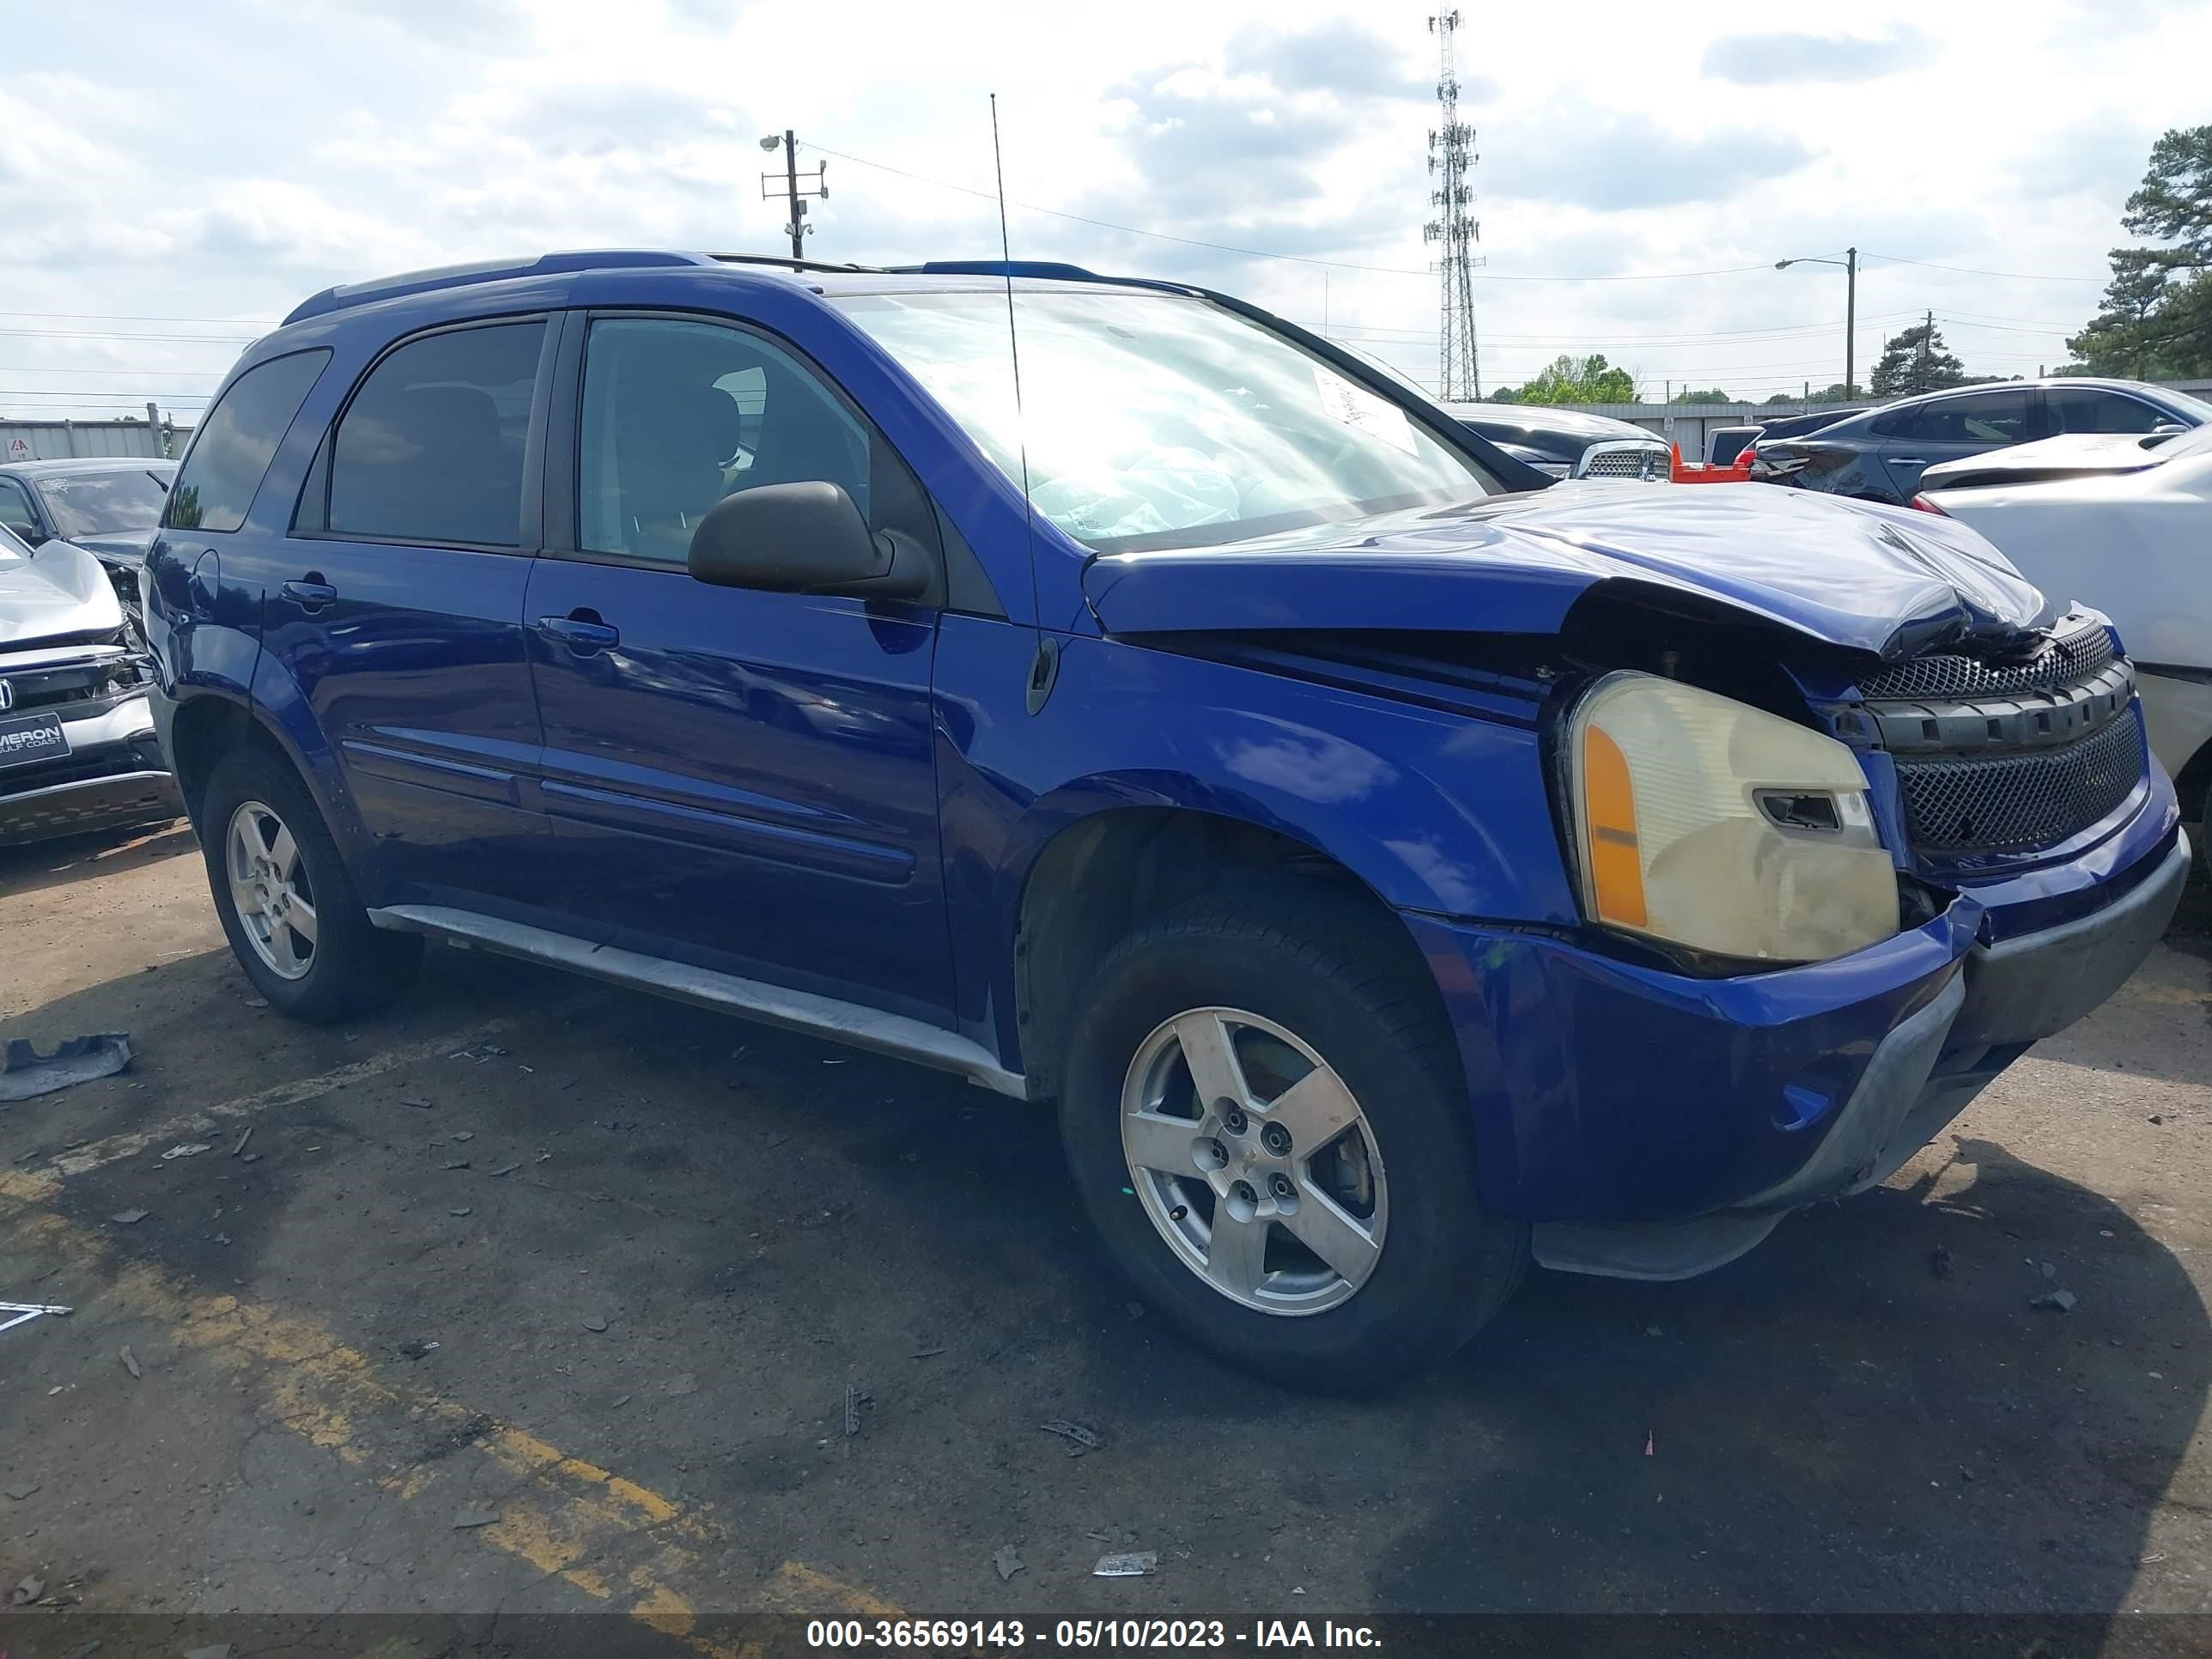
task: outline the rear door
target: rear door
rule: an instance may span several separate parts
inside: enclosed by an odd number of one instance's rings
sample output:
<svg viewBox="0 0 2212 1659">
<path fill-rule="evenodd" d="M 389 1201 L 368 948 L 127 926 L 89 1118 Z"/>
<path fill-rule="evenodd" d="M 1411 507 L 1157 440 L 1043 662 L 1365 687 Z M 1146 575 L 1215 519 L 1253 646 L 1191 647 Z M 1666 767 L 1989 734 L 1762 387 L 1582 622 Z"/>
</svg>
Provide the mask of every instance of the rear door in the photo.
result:
<svg viewBox="0 0 2212 1659">
<path fill-rule="evenodd" d="M 525 793 L 533 786 L 538 728 L 521 627 L 531 557 L 539 541 L 544 398 L 556 331 L 546 315 L 496 319 L 425 331 L 398 342 L 371 363 L 338 411 L 308 471 L 291 531 L 267 573 L 263 645 L 306 702 L 368 837 L 364 884 L 370 903 L 446 903 L 521 917 L 535 911 L 547 883 L 546 829 Z"/>
<path fill-rule="evenodd" d="M 950 1024 L 951 966 L 939 859 L 931 683 L 938 606 L 705 586 L 685 566 L 692 526 L 723 495 L 762 483 L 823 480 L 841 485 L 878 531 L 898 530 L 941 556 L 937 522 L 921 487 L 872 423 L 792 343 L 720 319 L 632 313 L 574 315 L 548 487 L 549 548 L 533 572 L 529 598 L 530 652 L 544 726 L 544 796 L 566 878 L 562 904 L 636 950 Z"/>
<path fill-rule="evenodd" d="M 2019 386 L 1962 393 L 1933 399 L 1898 413 L 1881 450 L 1881 469 L 1895 501 L 1907 501 L 1917 489 L 1921 473 L 1929 466 L 2028 441 L 2039 435 L 2040 412 L 2035 387 Z"/>
</svg>

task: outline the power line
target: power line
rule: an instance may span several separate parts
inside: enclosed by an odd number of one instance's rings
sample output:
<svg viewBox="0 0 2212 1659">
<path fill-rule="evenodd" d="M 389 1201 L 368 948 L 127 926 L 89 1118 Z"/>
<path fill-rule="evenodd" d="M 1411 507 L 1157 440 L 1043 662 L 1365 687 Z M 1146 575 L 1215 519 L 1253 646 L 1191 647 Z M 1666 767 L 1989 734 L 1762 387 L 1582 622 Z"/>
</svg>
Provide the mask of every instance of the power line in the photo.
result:
<svg viewBox="0 0 2212 1659">
<path fill-rule="evenodd" d="M 1409 267 L 1387 267 L 1239 246 L 1162 233 L 1048 207 L 1010 199 L 1008 205 L 1028 211 L 1154 240 L 1252 258 L 1379 274 L 1435 276 L 1435 271 Z M 1674 280 L 1739 274 L 1771 269 L 1771 264 L 1761 264 L 1698 270 L 1597 275 L 1482 272 L 1474 280 L 1492 282 L 1631 282 Z M 801 141 L 799 147 L 857 165 L 995 203 L 995 193 L 916 173 L 809 141 Z"/>
<path fill-rule="evenodd" d="M 2088 277 L 2055 276 L 2010 272 L 1966 267 L 1869 252 L 1862 258 L 1964 274 L 1970 274 L 2005 279 L 2100 284 L 2109 281 L 2107 277 Z"/>
<path fill-rule="evenodd" d="M 0 337 L 37 338 L 104 339 L 158 342 L 174 344 L 221 344 L 240 345 L 252 343 L 258 336 L 187 335 L 123 331 L 33 329 L 0 327 Z"/>
<path fill-rule="evenodd" d="M 63 312 L 59 313 L 0 310 L 0 317 L 31 318 L 46 320 L 145 321 L 206 324 L 229 326 L 275 327 L 276 319 L 264 319 L 158 316 Z"/>
</svg>

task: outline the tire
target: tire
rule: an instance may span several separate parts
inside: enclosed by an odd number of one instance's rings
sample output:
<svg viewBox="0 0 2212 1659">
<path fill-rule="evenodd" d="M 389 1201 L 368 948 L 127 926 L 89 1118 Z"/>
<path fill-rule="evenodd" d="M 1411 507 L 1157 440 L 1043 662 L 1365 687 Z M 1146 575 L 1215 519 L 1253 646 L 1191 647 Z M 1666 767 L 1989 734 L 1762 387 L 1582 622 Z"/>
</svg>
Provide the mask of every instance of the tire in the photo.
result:
<svg viewBox="0 0 2212 1659">
<path fill-rule="evenodd" d="M 216 766 L 202 796 L 201 840 L 211 894 L 233 951 L 256 989 L 274 1008 L 303 1022 L 331 1023 L 370 1012 L 391 1001 L 410 984 L 422 955 L 419 936 L 386 933 L 374 927 L 326 824 L 307 788 L 288 761 L 258 745 L 230 753 Z M 247 817 L 276 869 L 264 874 L 249 868 L 234 884 L 231 860 L 246 854 L 250 842 L 233 843 Z M 271 920 L 280 901 L 285 915 Z"/>
<path fill-rule="evenodd" d="M 1204 898 L 1143 924 L 1106 957 L 1083 996 L 1062 1074 L 1060 1132 L 1079 1194 L 1109 1253 L 1146 1303 L 1182 1334 L 1233 1365 L 1293 1388 L 1346 1394 L 1371 1390 L 1459 1350 L 1508 1300 L 1529 1262 L 1526 1225 L 1484 1214 L 1479 1205 L 1471 1114 L 1461 1061 L 1434 991 L 1388 921 L 1364 905 L 1296 884 L 1282 891 Z M 1236 1070 L 1203 1064 L 1215 1082 L 1243 1088 L 1251 1111 L 1207 1111 L 1192 1059 L 1221 1030 L 1229 1031 Z M 1313 1060 L 1340 1081 L 1358 1116 L 1350 1130 L 1323 1141 L 1344 1106 L 1325 1075 L 1305 1100 L 1339 1103 L 1330 1110 L 1299 1107 L 1282 1083 Z M 1261 1141 L 1308 1129 L 1317 1146 Z M 1335 1263 L 1305 1245 L 1321 1239 Z"/>
</svg>

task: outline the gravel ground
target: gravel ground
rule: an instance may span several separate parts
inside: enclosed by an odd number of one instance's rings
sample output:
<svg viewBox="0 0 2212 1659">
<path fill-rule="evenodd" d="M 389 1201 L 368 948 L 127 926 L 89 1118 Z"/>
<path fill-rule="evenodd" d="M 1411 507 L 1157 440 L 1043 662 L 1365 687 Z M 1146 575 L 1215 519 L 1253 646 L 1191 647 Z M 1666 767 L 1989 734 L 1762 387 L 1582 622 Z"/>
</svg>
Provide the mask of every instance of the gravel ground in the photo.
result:
<svg viewBox="0 0 2212 1659">
<path fill-rule="evenodd" d="M 1047 1117 L 931 1073 L 520 966 L 443 950 L 397 1009 L 349 1030 L 296 1028 L 260 1006 L 221 943 L 196 850 L 181 830 L 0 854 L 0 1031 L 37 1040 L 126 1030 L 140 1056 L 129 1073 L 0 1110 L 0 1296 L 75 1307 L 0 1335 L 0 1584 L 33 1578 L 79 1613 L 625 1612 L 670 1630 L 724 1611 L 1448 1613 L 1456 1611 L 2212 1612 L 2212 1455 L 2200 1431 L 2212 1361 L 2203 1299 L 2212 1254 L 2212 901 L 2198 881 L 2170 939 L 2112 1006 L 2023 1061 L 1886 1188 L 1791 1220 L 1742 1262 L 1691 1284 L 1647 1286 L 1537 1274 L 1474 1350 L 1384 1400 L 1303 1399 L 1225 1371 L 1171 1339 L 1130 1302 L 1081 1228 Z M 1152 1577 L 1096 1579 L 1099 1554 L 1157 1551 Z M 1096 1431 L 1094 1450 L 1039 1428 L 1060 1418 Z M 2068 1314 L 2029 1305 L 2054 1286 L 2079 1298 Z"/>
</svg>

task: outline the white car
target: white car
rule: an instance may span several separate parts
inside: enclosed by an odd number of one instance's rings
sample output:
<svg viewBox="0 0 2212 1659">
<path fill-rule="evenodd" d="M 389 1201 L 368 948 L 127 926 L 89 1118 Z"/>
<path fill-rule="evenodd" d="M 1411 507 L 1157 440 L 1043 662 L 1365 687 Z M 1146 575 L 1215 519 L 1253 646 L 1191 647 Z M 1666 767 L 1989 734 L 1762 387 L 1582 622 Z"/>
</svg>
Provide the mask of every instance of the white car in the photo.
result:
<svg viewBox="0 0 2212 1659">
<path fill-rule="evenodd" d="M 2109 615 L 2135 665 L 2153 752 L 2177 783 L 2185 817 L 2212 818 L 2212 424 L 2184 432 L 2135 435 L 2079 434 L 2035 442 L 1928 469 L 1916 505 L 1956 518 L 1983 533 L 2053 600 L 2076 600 Z"/>
</svg>

